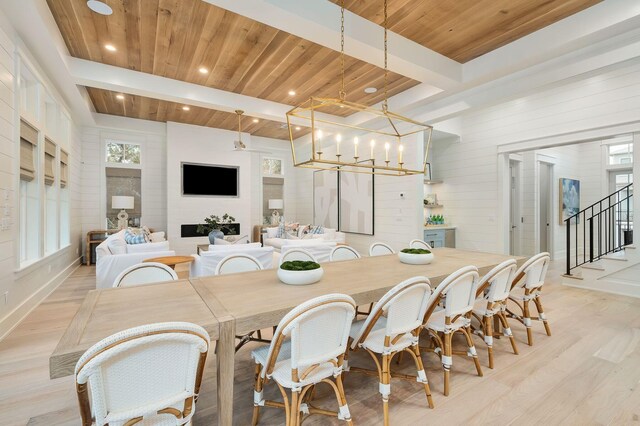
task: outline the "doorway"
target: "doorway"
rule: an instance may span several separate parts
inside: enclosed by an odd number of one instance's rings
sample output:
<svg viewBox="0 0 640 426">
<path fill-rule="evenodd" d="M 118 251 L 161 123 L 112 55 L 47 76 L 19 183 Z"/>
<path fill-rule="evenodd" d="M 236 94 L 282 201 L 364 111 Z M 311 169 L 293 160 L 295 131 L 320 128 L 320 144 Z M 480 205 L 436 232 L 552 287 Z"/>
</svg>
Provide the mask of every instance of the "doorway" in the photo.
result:
<svg viewBox="0 0 640 426">
<path fill-rule="evenodd" d="M 553 245 L 552 240 L 551 223 L 552 219 L 553 193 L 552 182 L 553 166 L 552 164 L 540 161 L 538 162 L 539 168 L 539 198 L 538 202 L 539 210 L 539 224 L 538 228 L 539 234 L 539 247 L 538 252 L 546 252 L 553 253 L 552 249 Z"/>
<path fill-rule="evenodd" d="M 509 234 L 510 247 L 509 251 L 511 255 L 519 255 L 521 251 L 520 241 L 521 213 L 520 175 L 521 165 L 521 161 L 509 160 L 510 186 L 510 236 Z"/>
<path fill-rule="evenodd" d="M 614 245 L 617 246 L 624 241 L 625 231 L 633 231 L 633 197 L 627 201 L 619 202 L 625 199 L 628 195 L 626 191 L 622 191 L 609 201 L 614 205 L 613 211 L 615 223 L 615 229 L 618 231 L 614 233 Z M 632 169 L 618 169 L 609 172 L 609 193 L 612 194 L 633 183 L 633 173 Z"/>
</svg>

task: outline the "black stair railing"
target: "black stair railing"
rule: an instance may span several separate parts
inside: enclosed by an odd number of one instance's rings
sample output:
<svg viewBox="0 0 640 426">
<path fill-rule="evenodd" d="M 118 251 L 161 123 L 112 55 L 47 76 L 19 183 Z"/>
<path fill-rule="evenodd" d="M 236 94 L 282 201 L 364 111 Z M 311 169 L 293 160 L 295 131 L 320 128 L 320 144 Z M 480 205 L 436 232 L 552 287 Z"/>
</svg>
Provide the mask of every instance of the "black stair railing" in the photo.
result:
<svg viewBox="0 0 640 426">
<path fill-rule="evenodd" d="M 566 234 L 566 274 L 570 276 L 572 270 L 582 265 L 596 261 L 608 254 L 622 250 L 624 246 L 632 243 L 633 219 L 633 184 L 629 184 L 577 213 L 565 220 Z"/>
</svg>

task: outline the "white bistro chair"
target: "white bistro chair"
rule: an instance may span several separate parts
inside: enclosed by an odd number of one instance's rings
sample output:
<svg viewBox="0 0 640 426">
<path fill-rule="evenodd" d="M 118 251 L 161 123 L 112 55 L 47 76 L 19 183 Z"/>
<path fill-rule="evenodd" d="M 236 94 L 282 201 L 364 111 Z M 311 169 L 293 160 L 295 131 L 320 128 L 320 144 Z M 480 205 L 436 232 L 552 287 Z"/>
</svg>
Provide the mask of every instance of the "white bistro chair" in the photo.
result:
<svg viewBox="0 0 640 426">
<path fill-rule="evenodd" d="M 509 316 L 519 321 L 525 325 L 527 333 L 528 344 L 533 346 L 532 325 L 532 320 L 542 321 L 547 335 L 551 337 L 551 331 L 541 303 L 540 296 L 550 261 L 550 253 L 544 252 L 533 256 L 522 265 L 515 274 L 509 298 L 521 311 L 522 315 L 519 315 L 508 309 Z M 534 302 L 539 315 L 536 317 L 531 316 L 529 302 Z"/>
<path fill-rule="evenodd" d="M 112 287 L 120 287 L 133 286 L 151 283 L 178 280 L 178 276 L 174 270 L 168 266 L 157 262 L 144 262 L 129 267 L 120 273 L 116 278 Z"/>
<path fill-rule="evenodd" d="M 75 368 L 76 388 L 83 426 L 96 425 L 132 425 L 136 423 L 159 425 L 182 425 L 189 424 L 194 413 L 196 400 L 200 389 L 203 371 L 210 344 L 210 337 L 203 328 L 194 324 L 182 322 L 168 322 L 145 325 L 125 330 L 105 338 L 88 349 L 79 360 Z"/>
<path fill-rule="evenodd" d="M 511 259 L 501 263 L 491 270 L 480 280 L 476 294 L 477 296 L 475 306 L 473 310 L 473 315 L 478 321 L 481 327 L 474 332 L 482 337 L 487 346 L 489 362 L 489 368 L 494 368 L 493 344 L 494 331 L 493 326 L 494 317 L 498 319 L 502 326 L 504 336 L 509 337 L 513 351 L 517 356 L 518 352 L 515 340 L 510 328 L 505 312 L 508 298 L 517 265 L 515 259 Z"/>
<path fill-rule="evenodd" d="M 350 296 L 339 294 L 330 294 L 312 299 L 291 310 L 280 322 L 270 345 L 254 350 L 252 356 L 256 364 L 256 378 L 254 392 L 254 409 L 252 425 L 257 425 L 261 406 L 285 408 L 286 425 L 299 425 L 302 421 L 300 413 L 334 415 L 352 425 L 351 418 L 342 383 L 343 364 L 351 326 L 355 313 L 355 302 Z M 339 404 L 339 412 L 332 412 L 312 406 L 310 401 L 313 395 L 314 385 L 327 382 L 333 389 Z M 284 398 L 284 403 L 264 399 L 263 388 L 271 381 L 275 382 Z M 292 394 L 289 401 L 287 390 Z"/>
<path fill-rule="evenodd" d="M 391 391 L 390 378 L 396 377 L 411 381 L 417 381 L 423 384 L 428 404 L 430 408 L 434 407 L 430 389 L 422 362 L 418 342 L 431 294 L 428 277 L 415 277 L 404 281 L 391 289 L 376 303 L 368 317 L 364 320 L 354 322 L 350 332 L 351 342 L 350 348 L 354 351 L 363 348 L 376 360 L 377 374 L 380 380 L 379 391 L 382 396 L 383 403 L 384 425 L 389 425 L 388 401 Z M 391 362 L 394 356 L 407 351 L 413 358 L 416 364 L 417 376 L 406 375 L 391 373 Z M 374 372 L 354 367 L 350 367 L 350 371 Z M 377 361 L 380 356 L 382 361 Z"/>
<path fill-rule="evenodd" d="M 286 261 L 307 261 L 318 262 L 313 254 L 306 250 L 301 248 L 292 248 L 284 252 L 280 257 L 280 265 Z"/>
<path fill-rule="evenodd" d="M 478 376 L 483 375 L 475 347 L 473 343 L 470 325 L 470 317 L 474 305 L 479 275 L 476 266 L 467 266 L 453 273 L 443 280 L 434 291 L 432 298 L 432 305 L 427 312 L 426 326 L 435 345 L 435 352 L 440 356 L 444 371 L 444 395 L 449 396 L 450 370 L 453 362 L 452 355 L 465 355 L 473 358 Z M 452 336 L 458 331 L 465 337 L 468 348 L 467 352 L 454 352 L 452 348 Z M 444 309 L 435 310 L 435 305 L 444 298 Z"/>
<path fill-rule="evenodd" d="M 369 256 L 379 256 L 383 255 L 394 254 L 395 252 L 390 246 L 384 243 L 380 242 L 376 242 L 371 245 L 369 249 Z"/>
<path fill-rule="evenodd" d="M 361 255 L 353 248 L 349 246 L 345 245 L 339 245 L 334 247 L 331 252 L 329 258 L 330 261 L 336 261 L 351 260 L 360 259 Z"/>
<path fill-rule="evenodd" d="M 236 253 L 228 256 L 221 260 L 218 264 L 215 271 L 215 275 L 221 275 L 230 274 L 263 270 L 262 264 L 253 256 L 245 254 Z M 266 342 L 269 341 L 262 338 L 261 330 L 256 330 L 242 336 L 236 336 L 239 341 L 236 345 L 235 350 L 236 352 L 247 343 L 251 341 Z M 257 337 L 253 336 L 257 333 Z"/>
<path fill-rule="evenodd" d="M 262 264 L 255 257 L 246 254 L 236 253 L 225 257 L 220 261 L 216 267 L 215 274 L 216 275 L 230 274 L 263 270 Z"/>
<path fill-rule="evenodd" d="M 432 250 L 433 248 L 426 242 L 422 240 L 418 239 L 415 239 L 410 241 L 409 246 L 410 248 Z"/>
</svg>

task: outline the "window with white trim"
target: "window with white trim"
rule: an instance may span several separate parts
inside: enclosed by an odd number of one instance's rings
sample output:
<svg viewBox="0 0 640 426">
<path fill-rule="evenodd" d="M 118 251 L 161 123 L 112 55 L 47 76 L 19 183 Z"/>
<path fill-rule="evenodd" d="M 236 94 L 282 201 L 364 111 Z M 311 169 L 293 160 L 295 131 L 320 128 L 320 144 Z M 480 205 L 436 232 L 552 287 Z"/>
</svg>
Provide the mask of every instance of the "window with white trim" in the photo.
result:
<svg viewBox="0 0 640 426">
<path fill-rule="evenodd" d="M 633 143 L 626 143 L 622 144 L 614 144 L 608 145 L 608 165 L 620 165 L 627 164 L 631 165 L 633 162 Z"/>
</svg>

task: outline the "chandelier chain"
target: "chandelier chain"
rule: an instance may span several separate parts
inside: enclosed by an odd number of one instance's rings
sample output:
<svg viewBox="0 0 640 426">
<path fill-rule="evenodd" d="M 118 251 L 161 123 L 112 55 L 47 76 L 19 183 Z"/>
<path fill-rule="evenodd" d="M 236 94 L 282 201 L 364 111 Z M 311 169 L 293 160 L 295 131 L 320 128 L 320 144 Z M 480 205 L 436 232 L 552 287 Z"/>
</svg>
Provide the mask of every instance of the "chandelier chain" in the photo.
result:
<svg viewBox="0 0 640 426">
<path fill-rule="evenodd" d="M 387 0 L 384 0 L 384 20 L 383 24 L 384 30 L 384 93 L 383 110 L 386 112 L 388 109 L 388 50 L 387 46 L 388 42 L 387 31 L 388 23 L 387 4 Z"/>
<path fill-rule="evenodd" d="M 341 88 L 339 92 L 339 96 L 341 100 L 345 100 L 346 96 L 344 77 L 345 72 L 344 67 L 344 0 L 340 0 L 341 14 L 341 53 L 340 57 L 341 67 Z"/>
</svg>

